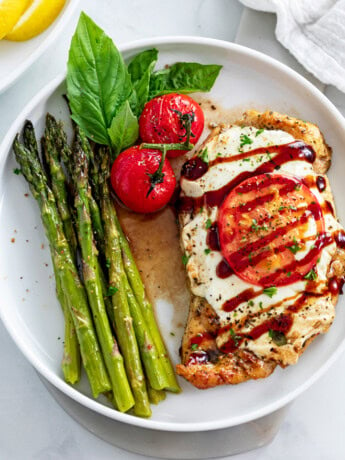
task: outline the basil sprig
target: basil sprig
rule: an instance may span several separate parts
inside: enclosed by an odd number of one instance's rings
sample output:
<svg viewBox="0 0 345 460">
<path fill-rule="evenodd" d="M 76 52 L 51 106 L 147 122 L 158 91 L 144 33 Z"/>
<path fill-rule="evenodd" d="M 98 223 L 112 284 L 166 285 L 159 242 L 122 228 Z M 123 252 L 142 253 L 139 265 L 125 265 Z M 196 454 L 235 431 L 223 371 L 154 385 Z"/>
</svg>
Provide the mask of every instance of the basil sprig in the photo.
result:
<svg viewBox="0 0 345 460">
<path fill-rule="evenodd" d="M 73 119 L 85 132 L 88 137 L 99 144 L 110 146 L 115 154 L 130 146 L 137 140 L 139 131 L 138 119 L 147 101 L 156 96 L 173 92 L 186 93 L 201 91 L 210 91 L 221 69 L 220 65 L 205 65 L 196 63 L 180 62 L 162 70 L 154 71 L 158 56 L 158 49 L 146 50 L 134 57 L 127 66 L 111 38 L 82 11 L 75 33 L 72 38 L 67 68 L 67 92 Z"/>
</svg>

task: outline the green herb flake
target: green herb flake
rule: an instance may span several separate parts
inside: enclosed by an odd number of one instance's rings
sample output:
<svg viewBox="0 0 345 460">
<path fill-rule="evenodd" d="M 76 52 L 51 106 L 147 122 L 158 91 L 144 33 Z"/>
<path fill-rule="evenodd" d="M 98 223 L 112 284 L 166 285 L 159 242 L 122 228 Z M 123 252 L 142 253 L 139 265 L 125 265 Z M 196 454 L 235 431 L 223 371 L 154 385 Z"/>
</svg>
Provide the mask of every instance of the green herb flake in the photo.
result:
<svg viewBox="0 0 345 460">
<path fill-rule="evenodd" d="M 299 246 L 297 241 L 295 237 L 293 238 L 294 244 L 290 246 L 287 246 L 287 250 L 288 249 L 294 254 L 295 254 L 302 249 L 301 248 L 300 246 Z"/>
<path fill-rule="evenodd" d="M 207 146 L 200 154 L 199 156 L 202 160 L 203 162 L 207 163 L 209 162 L 208 151 Z"/>
<path fill-rule="evenodd" d="M 229 332 L 231 336 L 231 337 L 234 342 L 235 347 L 237 347 L 239 345 L 239 341 L 243 338 L 241 336 L 236 334 L 232 328 L 230 328 Z"/>
<path fill-rule="evenodd" d="M 110 268 L 111 264 L 111 262 L 109 258 L 106 259 L 106 263 L 105 263 L 107 268 Z"/>
<path fill-rule="evenodd" d="M 248 305 L 252 307 L 253 305 L 254 307 L 254 303 L 251 299 L 248 303 Z"/>
<path fill-rule="evenodd" d="M 198 344 L 197 343 L 193 343 L 191 346 L 191 350 L 194 351 L 196 351 L 198 348 Z"/>
<path fill-rule="evenodd" d="M 290 277 L 292 273 L 291 272 L 290 270 L 287 274 L 287 277 Z"/>
<path fill-rule="evenodd" d="M 183 254 L 182 257 L 182 262 L 184 266 L 186 266 L 190 258 L 191 257 L 186 254 Z"/>
<path fill-rule="evenodd" d="M 205 226 L 207 230 L 208 229 L 212 226 L 212 222 L 210 218 L 209 217 L 206 221 L 206 222 Z"/>
<path fill-rule="evenodd" d="M 211 249 L 208 248 L 204 250 L 205 255 L 206 255 L 210 254 L 211 250 Z"/>
<path fill-rule="evenodd" d="M 21 169 L 17 168 L 14 168 L 13 171 L 14 174 L 19 175 L 22 173 Z"/>
<path fill-rule="evenodd" d="M 277 292 L 277 288 L 274 286 L 270 286 L 272 287 L 264 288 L 263 293 L 270 297 L 271 299 Z"/>
<path fill-rule="evenodd" d="M 240 137 L 240 148 L 241 148 L 245 145 L 249 145 L 253 143 L 254 142 L 249 136 L 245 134 L 241 134 Z"/>
<path fill-rule="evenodd" d="M 108 289 L 106 296 L 108 297 L 114 295 L 118 290 L 118 288 L 114 286 L 109 286 Z"/>
<path fill-rule="evenodd" d="M 270 329 L 269 328 L 269 333 L 268 331 L 269 336 L 277 346 L 282 346 L 287 344 L 287 340 L 285 335 L 283 332 Z"/>
<path fill-rule="evenodd" d="M 263 304 L 260 300 L 259 305 L 259 307 L 262 311 L 263 307 Z"/>
<path fill-rule="evenodd" d="M 255 137 L 259 136 L 261 134 L 263 134 L 261 133 L 265 130 L 263 128 L 258 130 L 257 131 L 255 135 Z"/>
<path fill-rule="evenodd" d="M 257 221 L 256 219 L 252 219 L 252 223 L 251 227 L 252 231 L 258 231 L 259 229 L 258 224 L 257 226 Z"/>
<path fill-rule="evenodd" d="M 313 269 L 309 271 L 304 277 L 306 279 L 311 281 L 315 281 L 317 278 L 317 274 Z"/>
</svg>

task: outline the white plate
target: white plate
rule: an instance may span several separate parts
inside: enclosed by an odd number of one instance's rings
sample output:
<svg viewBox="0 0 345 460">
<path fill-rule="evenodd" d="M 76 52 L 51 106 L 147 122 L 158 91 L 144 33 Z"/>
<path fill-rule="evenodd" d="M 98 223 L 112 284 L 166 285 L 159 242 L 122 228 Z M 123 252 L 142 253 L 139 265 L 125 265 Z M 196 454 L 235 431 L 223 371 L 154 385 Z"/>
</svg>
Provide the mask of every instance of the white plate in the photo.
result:
<svg viewBox="0 0 345 460">
<path fill-rule="evenodd" d="M 261 11 L 266 12 L 270 12 L 272 13 L 276 11 L 276 7 L 274 1 L 275 0 L 259 0 L 259 5 L 256 0 L 240 0 L 245 6 Z"/>
<path fill-rule="evenodd" d="M 22 177 L 12 174 L 16 165 L 11 150 L 11 144 L 16 132 L 21 129 L 26 118 L 33 120 L 39 136 L 42 132 L 44 116 L 48 110 L 58 117 L 68 119 L 67 111 L 61 96 L 64 91 L 63 77 L 55 80 L 40 92 L 23 111 L 10 130 L 0 148 L 0 245 L 1 249 L 0 268 L 0 314 L 9 332 L 21 350 L 38 371 L 54 385 L 72 398 L 97 412 L 123 422 L 152 429 L 175 431 L 197 431 L 218 429 L 241 424 L 265 415 L 283 406 L 305 390 L 323 374 L 344 348 L 345 326 L 345 312 L 344 297 L 340 298 L 337 308 L 337 317 L 329 333 L 317 339 L 307 350 L 296 365 L 284 370 L 278 369 L 268 379 L 201 391 L 182 380 L 183 394 L 169 395 L 165 401 L 153 409 L 153 417 L 148 421 L 118 412 L 105 405 L 105 401 L 96 401 L 89 397 L 88 386 L 84 379 L 78 390 L 66 385 L 61 376 L 60 363 L 62 354 L 63 320 L 60 308 L 55 297 L 50 258 L 37 204 L 31 196 L 25 197 L 28 187 Z M 178 61 L 192 61 L 222 64 L 224 67 L 211 93 L 212 98 L 226 108 L 245 108 L 272 109 L 317 122 L 334 152 L 330 178 L 337 203 L 345 194 L 345 182 L 343 176 L 345 161 L 343 150 L 345 143 L 345 122 L 337 109 L 312 85 L 290 69 L 262 54 L 237 45 L 210 39 L 183 37 L 143 40 L 121 48 L 126 58 L 153 46 L 160 50 L 159 67 Z M 174 361 L 178 362 L 178 348 L 181 337 L 171 337 L 169 333 L 173 307 L 159 301 L 158 310 L 160 324 Z M 341 220 L 345 222 L 345 207 L 337 209 Z"/>
<path fill-rule="evenodd" d="M 39 57 L 58 36 L 66 25 L 73 14 L 80 0 L 66 0 L 65 6 L 53 24 L 45 31 L 33 39 L 23 42 L 12 42 L 4 39 L 0 41 L 0 93 L 13 84 Z"/>
</svg>

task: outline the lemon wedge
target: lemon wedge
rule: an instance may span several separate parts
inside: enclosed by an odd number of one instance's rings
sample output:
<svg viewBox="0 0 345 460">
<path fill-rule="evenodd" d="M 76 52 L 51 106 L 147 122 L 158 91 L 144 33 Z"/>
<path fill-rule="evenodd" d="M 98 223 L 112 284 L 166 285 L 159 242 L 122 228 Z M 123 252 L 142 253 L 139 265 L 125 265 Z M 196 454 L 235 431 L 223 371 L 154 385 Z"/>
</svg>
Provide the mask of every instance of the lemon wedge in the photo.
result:
<svg viewBox="0 0 345 460">
<path fill-rule="evenodd" d="M 27 7 L 30 3 L 30 0 L 0 0 L 0 39 L 1 39 L 14 29 L 13 28 Z"/>
<path fill-rule="evenodd" d="M 64 6 L 66 0 L 34 0 L 29 7 L 20 18 L 10 33 L 7 34 L 5 38 L 12 41 L 24 41 L 32 38 L 38 35 L 48 28 L 57 17 Z"/>
</svg>

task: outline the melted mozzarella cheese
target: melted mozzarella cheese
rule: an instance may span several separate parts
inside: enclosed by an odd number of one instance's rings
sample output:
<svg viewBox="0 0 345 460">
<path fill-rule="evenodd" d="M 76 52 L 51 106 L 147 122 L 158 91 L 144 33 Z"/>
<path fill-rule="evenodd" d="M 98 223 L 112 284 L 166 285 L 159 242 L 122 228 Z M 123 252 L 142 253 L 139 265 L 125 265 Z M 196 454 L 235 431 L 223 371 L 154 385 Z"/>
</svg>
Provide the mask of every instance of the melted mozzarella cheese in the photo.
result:
<svg viewBox="0 0 345 460">
<path fill-rule="evenodd" d="M 222 259 L 221 252 L 209 250 L 207 244 L 207 229 L 210 219 L 213 223 L 217 220 L 218 207 L 208 209 L 202 209 L 193 218 L 185 220 L 181 236 L 182 246 L 188 258 L 186 267 L 192 293 L 206 299 L 219 316 L 221 325 L 233 324 L 250 314 L 258 314 L 249 329 L 269 318 L 269 307 L 275 306 L 275 314 L 283 312 L 286 307 L 295 303 L 305 290 L 307 281 L 303 280 L 284 286 L 278 287 L 276 294 L 271 297 L 265 294 L 260 294 L 250 303 L 244 302 L 237 306 L 235 310 L 229 313 L 222 308 L 225 302 L 251 287 L 257 293 L 263 288 L 248 283 L 234 274 L 224 279 L 219 278 L 216 273 L 217 266 Z M 228 157 L 263 147 L 286 144 L 296 140 L 289 134 L 279 130 L 258 130 L 252 127 L 233 126 L 211 139 L 206 145 L 209 163 L 220 156 Z M 232 162 L 215 164 L 199 179 L 191 181 L 182 176 L 181 185 L 183 195 L 195 198 L 200 197 L 206 192 L 220 189 L 244 171 L 253 171 L 262 164 L 275 157 L 276 153 L 262 154 L 249 156 L 248 161 L 241 159 Z M 315 333 L 315 325 L 318 320 L 329 325 L 333 319 L 334 313 L 332 308 L 325 308 L 320 320 L 320 306 L 314 305 L 309 306 L 308 318 L 306 319 L 304 309 L 295 315 L 293 325 L 288 336 L 299 338 L 300 346 Z M 318 281 L 321 291 L 326 282 L 329 265 L 336 247 L 333 243 L 322 249 L 317 265 Z M 315 176 L 312 166 L 309 162 L 301 160 L 286 162 L 281 167 L 279 172 L 297 177 Z M 272 342 L 266 333 L 258 339 L 246 343 L 246 347 L 254 351 L 261 356 L 268 356 L 272 350 Z M 332 232 L 340 226 L 330 213 L 325 216 L 325 232 Z M 316 234 L 315 221 L 310 220 L 305 236 Z M 324 198 L 317 188 L 313 186 L 312 191 L 322 207 Z M 310 249 L 313 242 L 306 243 L 306 249 L 295 255 L 297 259 L 302 258 Z M 288 350 L 285 364 L 294 362 L 292 347 L 290 356 Z M 218 347 L 227 340 L 224 334 L 217 337 Z M 243 145 L 243 138 L 251 140 Z M 288 349 L 294 345 L 287 344 L 284 348 Z M 305 328 L 302 334 L 300 328 Z"/>
</svg>

